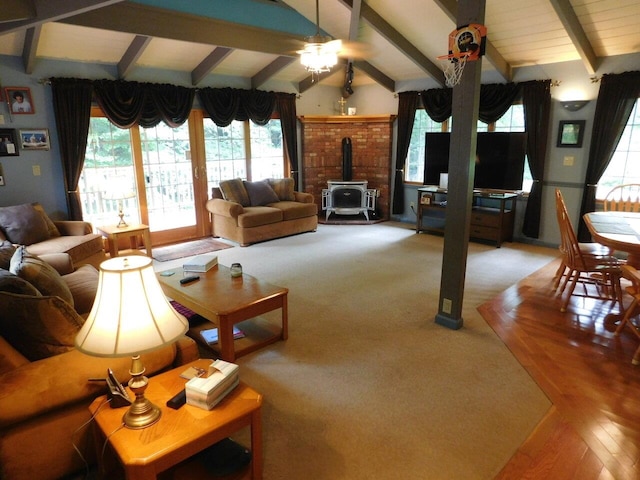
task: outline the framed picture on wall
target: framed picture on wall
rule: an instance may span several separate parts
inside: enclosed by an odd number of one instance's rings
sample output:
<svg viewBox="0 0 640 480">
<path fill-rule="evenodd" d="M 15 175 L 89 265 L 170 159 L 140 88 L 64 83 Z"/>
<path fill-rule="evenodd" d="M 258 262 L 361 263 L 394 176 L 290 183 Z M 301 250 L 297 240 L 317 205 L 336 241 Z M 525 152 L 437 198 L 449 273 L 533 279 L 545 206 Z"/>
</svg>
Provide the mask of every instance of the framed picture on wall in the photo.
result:
<svg viewBox="0 0 640 480">
<path fill-rule="evenodd" d="M 35 112 L 30 90 L 28 87 L 5 87 L 5 99 L 9 107 L 11 114 L 34 114 Z"/>
<path fill-rule="evenodd" d="M 50 150 L 50 142 L 48 129 L 20 129 L 20 136 L 21 148 L 24 150 Z"/>
<path fill-rule="evenodd" d="M 558 134 L 557 147 L 567 147 L 578 148 L 582 147 L 585 126 L 586 120 L 579 120 L 577 121 L 560 121 Z"/>
<path fill-rule="evenodd" d="M 19 152 L 17 138 L 15 129 L 0 129 L 0 156 L 18 156 Z"/>
</svg>

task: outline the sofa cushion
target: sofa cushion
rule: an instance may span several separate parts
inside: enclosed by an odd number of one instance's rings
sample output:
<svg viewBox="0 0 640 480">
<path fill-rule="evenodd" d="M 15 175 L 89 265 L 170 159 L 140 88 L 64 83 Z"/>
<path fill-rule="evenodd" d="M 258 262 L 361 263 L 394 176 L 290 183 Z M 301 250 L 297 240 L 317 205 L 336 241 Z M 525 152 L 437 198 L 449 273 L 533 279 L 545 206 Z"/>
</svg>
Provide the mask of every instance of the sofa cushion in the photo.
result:
<svg viewBox="0 0 640 480">
<path fill-rule="evenodd" d="M 49 235 L 48 229 L 45 221 L 41 214 L 36 210 L 32 204 L 24 204 L 5 207 L 0 207 L 0 226 L 8 240 L 15 244 L 28 245 L 48 239 Z"/>
<path fill-rule="evenodd" d="M 72 306 L 74 305 L 73 297 L 69 288 L 62 278 L 60 274 L 50 265 L 36 256 L 29 254 L 24 246 L 20 246 L 13 255 L 10 265 L 10 271 L 32 284 L 42 295 L 57 295 Z"/>
<path fill-rule="evenodd" d="M 57 227 L 47 214 L 42 206 L 37 202 L 31 203 L 35 209 L 40 213 L 47 226 L 48 234 L 49 232 L 49 237 L 56 237 L 61 235 Z"/>
<path fill-rule="evenodd" d="M 263 206 L 258 206 L 256 207 L 248 207 L 244 209 L 244 213 L 238 216 L 237 220 L 238 224 L 238 227 L 244 228 L 248 228 L 280 222 L 283 220 L 283 215 L 280 209 Z"/>
<path fill-rule="evenodd" d="M 29 282 L 5 269 L 0 269 L 0 291 L 13 293 L 26 295 L 41 296 L 40 292 Z"/>
<path fill-rule="evenodd" d="M 31 361 L 35 361 L 72 350 L 74 346 L 74 340 L 84 321 L 68 303 L 56 296 L 38 296 L 22 295 L 5 292 L 0 292 L 0 310 L 3 314 L 0 318 L 0 333 L 11 346 Z"/>
<path fill-rule="evenodd" d="M 9 269 L 10 261 L 12 257 L 15 252 L 16 248 L 10 241 L 6 240 L 2 240 L 0 243 L 0 268 L 7 270 Z"/>
<path fill-rule="evenodd" d="M 279 200 L 278 196 L 266 180 L 261 181 L 251 182 L 244 182 L 245 188 L 249 196 L 251 206 L 265 206 L 271 203 L 278 202 Z"/>
<path fill-rule="evenodd" d="M 294 178 L 272 179 L 271 177 L 268 181 L 272 188 L 278 196 L 279 200 L 284 201 L 295 201 L 294 192 Z"/>
<path fill-rule="evenodd" d="M 104 247 L 102 235 L 90 233 L 92 234 L 69 236 L 65 235 L 48 239 L 33 245 L 29 245 L 27 249 L 31 254 L 38 255 L 53 253 L 66 253 L 70 255 L 74 264 L 80 264 L 81 261 L 95 254 L 103 251 Z"/>
<path fill-rule="evenodd" d="M 220 189 L 224 199 L 233 202 L 238 203 L 244 207 L 247 207 L 251 205 L 250 200 L 242 179 L 238 178 L 237 179 L 225 180 L 220 182 Z"/>
<path fill-rule="evenodd" d="M 90 312 L 94 302 L 97 290 L 99 277 L 99 273 L 97 269 L 91 265 L 87 264 L 81 266 L 71 273 L 63 276 L 63 280 L 69 288 L 73 297 L 73 304 L 76 311 L 83 317 Z"/>
<path fill-rule="evenodd" d="M 317 215 L 317 205 L 314 203 L 305 203 L 285 201 L 281 201 L 270 205 L 272 208 L 276 208 L 282 211 L 283 216 L 283 220 L 293 220 Z"/>
</svg>

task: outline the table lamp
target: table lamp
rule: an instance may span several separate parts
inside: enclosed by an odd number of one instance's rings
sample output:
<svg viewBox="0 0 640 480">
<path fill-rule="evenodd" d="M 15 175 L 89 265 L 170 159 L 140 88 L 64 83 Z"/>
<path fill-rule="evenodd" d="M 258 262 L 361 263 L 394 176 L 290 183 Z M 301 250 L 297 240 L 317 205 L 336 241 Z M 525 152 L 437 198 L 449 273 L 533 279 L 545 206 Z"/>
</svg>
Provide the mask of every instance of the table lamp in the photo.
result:
<svg viewBox="0 0 640 480">
<path fill-rule="evenodd" d="M 158 407 L 145 398 L 144 393 L 148 384 L 148 378 L 144 376 L 145 370 L 139 354 L 151 351 L 174 342 L 188 330 L 188 321 L 173 308 L 165 296 L 158 281 L 150 258 L 143 256 L 115 257 L 105 261 L 100 266 L 98 289 L 92 310 L 76 337 L 75 344 L 77 349 L 89 355 L 104 357 L 118 357 L 132 355 L 131 378 L 128 385 L 135 395 L 135 399 L 123 417 L 124 426 L 135 429 L 146 428 L 159 420 L 161 412 Z"/>
<path fill-rule="evenodd" d="M 136 197 L 136 193 L 133 188 L 129 184 L 130 182 L 128 178 L 122 177 L 117 177 L 111 181 L 109 190 L 105 193 L 103 198 L 110 200 L 118 200 L 118 210 L 119 222 L 116 227 L 123 228 L 129 226 L 124 219 L 125 214 L 123 210 L 124 206 L 124 200 L 130 199 Z"/>
</svg>

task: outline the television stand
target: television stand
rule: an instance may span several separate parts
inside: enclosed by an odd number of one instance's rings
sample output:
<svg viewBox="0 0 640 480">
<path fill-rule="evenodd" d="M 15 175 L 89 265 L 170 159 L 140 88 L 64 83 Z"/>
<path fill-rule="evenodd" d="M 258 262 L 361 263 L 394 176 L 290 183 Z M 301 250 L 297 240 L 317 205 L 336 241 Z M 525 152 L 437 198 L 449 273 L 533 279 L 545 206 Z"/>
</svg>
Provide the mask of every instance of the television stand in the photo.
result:
<svg viewBox="0 0 640 480">
<path fill-rule="evenodd" d="M 515 218 L 517 199 L 517 193 L 486 189 L 475 189 L 473 193 L 473 198 L 470 225 L 470 239 L 494 242 L 499 249 L 503 241 L 512 241 Z M 447 190 L 433 186 L 426 186 L 418 189 L 416 233 L 424 232 L 444 234 L 446 215 Z"/>
</svg>

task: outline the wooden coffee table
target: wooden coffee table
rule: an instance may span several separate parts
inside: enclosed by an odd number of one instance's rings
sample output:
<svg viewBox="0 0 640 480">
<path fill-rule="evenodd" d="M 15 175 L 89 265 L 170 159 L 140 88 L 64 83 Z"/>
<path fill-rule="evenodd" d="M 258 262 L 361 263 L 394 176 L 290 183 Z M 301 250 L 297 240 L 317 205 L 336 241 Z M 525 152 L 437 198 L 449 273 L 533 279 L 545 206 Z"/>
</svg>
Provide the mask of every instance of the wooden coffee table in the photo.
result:
<svg viewBox="0 0 640 480">
<path fill-rule="evenodd" d="M 238 357 L 280 340 L 286 340 L 288 336 L 288 289 L 265 282 L 246 274 L 236 278 L 232 278 L 228 267 L 217 265 L 205 273 L 197 273 L 201 279 L 183 286 L 178 282 L 187 275 L 192 275 L 192 272 L 186 273 L 180 267 L 165 271 L 157 275 L 165 295 L 204 317 L 207 321 L 189 327 L 189 335 L 201 344 L 214 350 L 225 361 L 233 362 Z M 219 339 L 216 345 L 208 345 L 201 336 L 200 331 L 218 326 Z M 281 325 L 276 325 L 258 316 L 281 308 Z M 233 341 L 233 328 L 237 324 L 246 337 Z M 174 272 L 169 276 L 165 275 Z"/>
<path fill-rule="evenodd" d="M 262 478 L 262 437 L 261 414 L 262 396 L 242 382 L 212 410 L 208 411 L 188 404 L 176 410 L 166 407 L 166 401 L 183 389 L 186 381 L 179 375 L 191 365 L 207 369 L 212 360 L 201 359 L 150 378 L 145 396 L 161 409 L 162 414 L 158 422 L 144 429 L 129 429 L 121 425 L 125 408 L 112 409 L 105 405 L 106 396 L 98 397 L 88 408 L 95 415 L 98 459 L 102 460 L 106 478 L 114 478 L 116 474 L 110 456 L 103 458 L 102 450 L 106 437 L 124 471 L 128 480 L 155 480 L 158 474 L 177 466 L 188 468 L 189 464 L 182 464 L 199 452 L 246 427 L 251 427 L 251 479 L 258 480 Z"/>
</svg>

